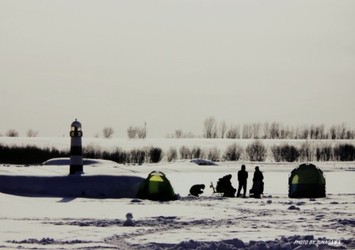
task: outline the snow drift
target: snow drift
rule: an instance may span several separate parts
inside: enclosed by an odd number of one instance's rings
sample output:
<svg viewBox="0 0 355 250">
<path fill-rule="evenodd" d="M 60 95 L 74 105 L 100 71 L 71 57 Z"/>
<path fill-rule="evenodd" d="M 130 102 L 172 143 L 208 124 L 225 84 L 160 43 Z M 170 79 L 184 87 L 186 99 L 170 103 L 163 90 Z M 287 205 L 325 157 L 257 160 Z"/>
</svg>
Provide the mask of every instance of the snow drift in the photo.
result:
<svg viewBox="0 0 355 250">
<path fill-rule="evenodd" d="M 58 197 L 75 197 L 98 198 L 136 198 L 139 188 L 143 182 L 144 178 L 133 176 L 110 176 L 106 175 L 94 176 L 82 176 L 78 175 L 62 176 L 12 176 L 0 175 L 0 192 L 16 195 L 27 196 Z"/>
<path fill-rule="evenodd" d="M 31 174 L 23 175 L 19 174 L 15 175 L 0 175 L 0 192 L 9 194 L 33 197 L 75 197 L 98 198 L 135 198 L 141 185 L 145 179 L 139 176 L 125 175 L 120 175 L 116 174 L 112 175 L 94 174 L 89 173 L 80 175 L 80 174 L 61 176 L 57 176 L 52 173 L 45 175 L 40 175 L 41 171 L 38 167 L 37 176 L 35 170 Z M 54 158 L 45 162 L 44 165 L 53 167 L 53 168 L 61 166 L 69 169 L 70 160 L 67 158 Z M 106 164 L 112 164 L 113 162 L 101 160 L 89 159 L 84 159 L 84 165 L 89 165 L 94 166 Z"/>
</svg>

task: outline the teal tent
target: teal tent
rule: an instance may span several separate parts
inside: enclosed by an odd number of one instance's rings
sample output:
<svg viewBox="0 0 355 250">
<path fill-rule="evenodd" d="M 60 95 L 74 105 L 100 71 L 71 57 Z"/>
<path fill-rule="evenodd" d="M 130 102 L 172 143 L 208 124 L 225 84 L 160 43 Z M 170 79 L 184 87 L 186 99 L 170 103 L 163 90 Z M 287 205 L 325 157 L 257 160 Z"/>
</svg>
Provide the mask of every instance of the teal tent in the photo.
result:
<svg viewBox="0 0 355 250">
<path fill-rule="evenodd" d="M 289 178 L 289 198 L 318 198 L 326 196 L 325 185 L 326 187 L 326 181 L 322 171 L 313 164 L 301 164 L 300 166 L 292 171 Z"/>
<path fill-rule="evenodd" d="M 146 199 L 158 201 L 165 201 L 176 200 L 177 196 L 174 192 L 173 188 L 170 182 L 167 178 L 164 173 L 156 171 L 152 171 L 148 176 L 145 181 L 141 185 L 137 196 L 141 199 Z"/>
</svg>

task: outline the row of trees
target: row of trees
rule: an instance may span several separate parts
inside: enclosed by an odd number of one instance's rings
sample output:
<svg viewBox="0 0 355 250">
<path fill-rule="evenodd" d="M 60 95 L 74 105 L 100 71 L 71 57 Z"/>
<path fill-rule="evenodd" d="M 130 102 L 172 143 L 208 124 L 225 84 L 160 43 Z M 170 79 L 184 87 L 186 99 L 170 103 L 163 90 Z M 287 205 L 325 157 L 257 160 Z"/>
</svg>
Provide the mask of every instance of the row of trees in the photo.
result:
<svg viewBox="0 0 355 250">
<path fill-rule="evenodd" d="M 355 139 L 355 131 L 348 128 L 344 123 L 339 125 L 333 125 L 328 128 L 323 125 L 313 125 L 298 127 L 289 126 L 276 122 L 271 123 L 267 122 L 263 123 L 256 123 L 244 124 L 243 126 L 237 125 L 227 125 L 225 121 L 219 122 L 213 117 L 210 117 L 204 120 L 203 138 L 220 138 L 243 139 Z"/>
<path fill-rule="evenodd" d="M 5 134 L 6 137 L 17 137 L 19 136 L 19 132 L 17 130 L 13 129 L 9 129 Z M 26 132 L 26 136 L 29 137 L 37 137 L 38 135 L 38 131 L 32 130 L 34 129 L 30 129 Z M 0 136 L 2 136 L 1 133 Z"/>
<path fill-rule="evenodd" d="M 355 146 L 351 144 L 323 145 L 313 144 L 306 142 L 297 147 L 292 145 L 287 144 L 274 146 L 265 146 L 261 141 L 257 140 L 248 145 L 244 148 L 234 143 L 230 145 L 223 151 L 217 147 L 203 148 L 196 146 L 192 147 L 182 146 L 179 149 L 172 147 L 165 151 L 158 147 L 146 147 L 127 150 L 119 148 L 108 151 L 96 146 L 87 146 L 83 148 L 84 158 L 104 159 L 111 160 L 123 164 L 136 164 L 140 165 L 144 163 L 157 163 L 163 160 L 170 162 L 182 159 L 194 159 L 198 158 L 207 159 L 215 162 L 226 161 L 237 161 L 241 160 L 258 162 L 271 161 L 279 162 L 332 161 L 355 161 Z M 8 146 L 0 144 L 0 163 L 7 164 L 40 164 L 49 159 L 59 157 L 69 157 L 69 151 L 60 151 L 54 148 L 39 148 L 35 146 Z"/>
<path fill-rule="evenodd" d="M 263 162 L 267 160 L 267 157 L 270 161 L 281 162 L 310 161 L 355 161 L 355 146 L 351 144 L 341 144 L 333 146 L 329 145 L 317 145 L 308 143 L 304 143 L 298 147 L 286 144 L 279 146 L 273 146 L 269 148 L 263 145 L 261 141 L 257 140 L 248 145 L 245 149 L 235 143 L 228 146 L 223 154 L 221 152 L 217 147 L 202 150 L 201 148 L 197 147 L 190 148 L 183 146 L 179 149 L 180 159 L 184 159 L 205 158 L 214 161 L 231 161 L 246 160 L 259 162 Z M 176 149 L 172 148 L 167 151 L 167 161 L 172 161 L 178 159 L 178 153 Z"/>
<path fill-rule="evenodd" d="M 142 127 L 135 126 L 137 127 L 130 126 L 127 130 L 127 132 L 128 138 L 132 139 L 137 138 L 142 139 L 146 138 L 147 133 L 146 128 L 146 126 Z M 105 138 L 112 138 L 114 134 L 114 129 L 111 127 L 104 127 L 101 132 L 102 137 Z M 6 137 L 17 137 L 19 136 L 19 132 L 17 130 L 13 129 L 9 129 L 5 134 Z M 37 137 L 39 133 L 36 131 L 32 129 L 31 129 L 26 132 L 26 136 L 29 137 Z M 100 133 L 96 133 L 93 137 L 100 137 Z M 2 136 L 1 133 L 0 136 Z"/>
<path fill-rule="evenodd" d="M 204 120 L 202 137 L 207 138 L 249 139 L 333 139 L 355 139 L 355 130 L 348 128 L 344 123 L 327 127 L 324 125 L 312 125 L 295 127 L 282 124 L 278 122 L 253 123 L 241 125 L 228 125 L 225 121 L 219 122 L 213 117 L 210 117 Z M 127 130 L 127 135 L 129 139 L 143 139 L 147 137 L 147 128 L 145 123 L 143 127 L 137 126 L 130 126 Z M 198 137 L 190 132 L 186 133 L 181 129 L 173 131 L 175 132 L 167 137 L 174 138 L 189 138 Z M 101 132 L 96 134 L 95 137 L 112 138 L 114 134 L 114 129 L 111 127 L 104 127 Z M 4 135 L 8 137 L 18 137 L 19 133 L 15 129 L 10 129 Z M 26 132 L 27 137 L 38 137 L 38 131 L 31 129 Z"/>
<path fill-rule="evenodd" d="M 281 146 L 275 146 L 271 148 L 272 153 L 273 157 L 276 162 L 284 162 L 305 161 L 355 161 L 355 147 L 350 144 L 340 144 L 333 147 L 331 145 L 313 146 L 308 143 L 304 143 L 298 148 L 294 146 L 286 144 Z"/>
</svg>

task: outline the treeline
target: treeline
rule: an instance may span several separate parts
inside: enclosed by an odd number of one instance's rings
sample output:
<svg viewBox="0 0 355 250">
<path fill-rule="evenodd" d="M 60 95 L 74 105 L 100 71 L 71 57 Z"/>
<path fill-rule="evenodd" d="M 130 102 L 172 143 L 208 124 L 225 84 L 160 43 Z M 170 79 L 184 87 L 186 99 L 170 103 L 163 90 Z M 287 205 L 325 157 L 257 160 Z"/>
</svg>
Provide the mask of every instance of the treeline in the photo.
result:
<svg viewBox="0 0 355 250">
<path fill-rule="evenodd" d="M 232 143 L 223 151 L 216 147 L 206 148 L 202 148 L 198 146 L 191 147 L 183 146 L 179 148 L 171 147 L 164 152 L 160 147 L 146 147 L 128 150 L 118 148 L 109 151 L 103 150 L 97 146 L 88 146 L 83 148 L 83 157 L 88 158 L 110 160 L 121 164 L 136 165 L 141 165 L 144 163 L 157 163 L 163 161 L 172 162 L 177 160 L 181 160 L 201 158 L 210 160 L 215 162 L 228 161 L 237 161 L 241 160 L 262 162 L 267 161 L 283 162 L 308 161 L 355 161 L 355 145 L 345 143 L 336 145 L 320 144 L 306 142 L 297 147 L 286 143 L 282 145 L 270 146 L 265 146 L 260 140 L 256 140 L 244 148 L 236 143 Z M 0 145 L 0 163 L 5 164 L 13 164 L 36 165 L 41 164 L 50 158 L 69 157 L 69 151 L 60 151 L 54 148 L 39 148 L 35 146 L 24 146 L 26 147 Z"/>
<path fill-rule="evenodd" d="M 303 143 L 300 147 L 296 147 L 291 145 L 286 144 L 279 146 L 275 146 L 271 147 L 272 155 L 276 162 L 283 162 L 306 161 L 355 161 L 355 146 L 351 144 L 341 144 L 333 146 L 329 145 L 312 145 L 309 143 Z"/>
<path fill-rule="evenodd" d="M 140 165 L 144 163 L 157 163 L 161 161 L 164 155 L 162 149 L 155 147 L 147 147 L 140 149 L 125 150 L 118 148 L 111 151 L 101 150 L 99 147 L 89 146 L 83 148 L 83 157 L 88 158 L 101 159 L 114 161 L 123 164 L 136 164 Z M 65 150 L 60 151 L 54 148 L 41 148 L 34 146 L 9 146 L 0 144 L 0 164 L 12 164 L 35 165 L 39 165 L 48 160 L 53 158 L 70 157 L 70 152 Z"/>
<path fill-rule="evenodd" d="M 30 146 L 9 146 L 0 144 L 0 163 L 5 164 L 40 164 L 47 160 L 52 158 L 65 157 L 69 157 L 69 151 L 60 151 L 54 148 L 41 148 L 34 146 L 28 145 Z"/>
<path fill-rule="evenodd" d="M 239 124 L 228 124 L 224 121 L 219 122 L 213 117 L 209 117 L 203 121 L 203 128 L 202 135 L 196 135 L 191 132 L 186 132 L 181 129 L 177 129 L 173 133 L 165 136 L 169 138 L 196 138 L 200 137 L 207 138 L 248 139 L 311 139 L 320 140 L 324 139 L 333 140 L 340 140 L 355 139 L 355 130 L 350 128 L 344 123 L 327 127 L 323 124 L 319 125 L 315 125 L 291 126 L 283 124 L 279 122 L 250 123 L 241 125 Z M 144 126 L 129 126 L 126 131 L 128 139 L 143 139 L 147 138 L 147 125 L 145 122 Z M 112 127 L 104 127 L 101 132 L 97 132 L 94 137 L 112 138 L 115 132 Z M 6 137 L 19 137 L 19 132 L 14 129 L 10 129 L 5 134 Z M 37 137 L 39 133 L 36 130 L 30 129 L 26 133 L 26 137 Z"/>
<path fill-rule="evenodd" d="M 227 125 L 225 121 L 219 122 L 213 117 L 209 117 L 204 122 L 203 138 L 219 138 L 242 139 L 330 139 L 334 140 L 339 139 L 355 139 L 355 130 L 350 129 L 344 124 L 334 125 L 327 127 L 324 125 L 311 125 L 298 127 L 288 126 L 278 122 L 253 123 L 241 125 Z M 183 134 L 180 130 L 179 134 Z"/>
<path fill-rule="evenodd" d="M 83 148 L 83 155 L 85 158 L 89 158 L 109 160 L 122 164 L 134 164 L 141 165 L 144 163 L 157 163 L 161 161 L 164 155 L 163 150 L 158 147 L 145 147 L 138 149 L 125 150 L 120 148 L 117 148 L 111 151 L 102 150 L 100 147 L 92 146 L 88 146 Z"/>
</svg>

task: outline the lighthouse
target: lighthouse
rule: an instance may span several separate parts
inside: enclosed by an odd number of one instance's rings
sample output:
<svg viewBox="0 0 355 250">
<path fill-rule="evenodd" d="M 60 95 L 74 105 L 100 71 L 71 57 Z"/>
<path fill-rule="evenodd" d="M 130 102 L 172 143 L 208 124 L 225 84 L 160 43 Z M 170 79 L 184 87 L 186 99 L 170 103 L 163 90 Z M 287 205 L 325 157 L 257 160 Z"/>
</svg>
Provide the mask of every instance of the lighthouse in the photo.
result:
<svg viewBox="0 0 355 250">
<path fill-rule="evenodd" d="M 83 161 L 82 146 L 82 142 L 81 138 L 82 136 L 82 129 L 80 121 L 79 123 L 75 118 L 75 120 L 71 125 L 70 135 L 71 139 L 70 156 L 70 175 L 75 174 L 79 174 L 83 173 Z"/>
</svg>

